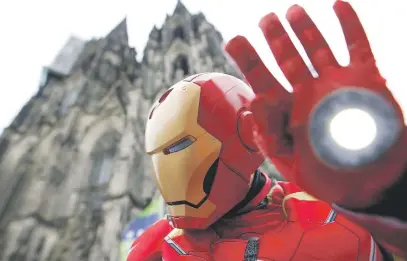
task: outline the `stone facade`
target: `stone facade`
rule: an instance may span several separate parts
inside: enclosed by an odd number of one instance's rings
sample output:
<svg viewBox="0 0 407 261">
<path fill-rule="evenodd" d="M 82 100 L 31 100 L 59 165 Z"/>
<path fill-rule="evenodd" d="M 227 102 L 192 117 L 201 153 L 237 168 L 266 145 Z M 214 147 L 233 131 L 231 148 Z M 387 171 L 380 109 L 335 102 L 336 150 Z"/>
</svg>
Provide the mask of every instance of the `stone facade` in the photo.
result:
<svg viewBox="0 0 407 261">
<path fill-rule="evenodd" d="M 124 20 L 104 38 L 87 41 L 71 38 L 51 66 L 45 69 L 37 94 L 26 104 L 10 126 L 4 132 L 0 139 L 0 261 L 27 261 L 118 260 L 120 234 L 123 228 L 151 199 L 156 189 L 152 181 L 150 160 L 144 153 L 144 128 L 148 111 L 152 102 L 174 83 L 189 75 L 201 72 L 217 71 L 240 76 L 228 60 L 222 48 L 222 38 L 219 32 L 207 21 L 202 13 L 191 14 L 179 1 L 172 16 L 167 17 L 162 28 L 153 27 L 141 61 L 136 61 L 136 52 L 128 43 L 126 19 Z M 268 164 L 269 171 L 275 172 Z"/>
</svg>

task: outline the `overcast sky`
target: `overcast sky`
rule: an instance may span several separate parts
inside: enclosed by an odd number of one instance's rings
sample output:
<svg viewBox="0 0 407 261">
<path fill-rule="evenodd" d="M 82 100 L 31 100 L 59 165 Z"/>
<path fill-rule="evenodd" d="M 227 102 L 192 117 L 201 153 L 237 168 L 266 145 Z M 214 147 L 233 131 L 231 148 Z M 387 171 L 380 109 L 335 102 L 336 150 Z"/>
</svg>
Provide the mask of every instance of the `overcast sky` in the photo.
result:
<svg viewBox="0 0 407 261">
<path fill-rule="evenodd" d="M 149 33 L 154 24 L 161 26 L 167 13 L 172 13 L 177 0 L 72 0 L 68 1 L 54 0 L 16 0 L 12 1 L 0 1 L 0 30 L 1 34 L 0 51 L 0 130 L 8 125 L 24 104 L 37 91 L 41 67 L 50 64 L 56 54 L 71 34 L 78 36 L 83 39 L 104 36 L 127 15 L 130 43 L 141 54 Z M 245 35 L 263 56 L 268 66 L 282 77 L 280 72 L 276 70 L 274 62 L 257 25 L 260 18 L 267 13 L 274 11 L 283 15 L 287 7 L 292 3 L 299 3 L 306 7 L 332 46 L 340 62 L 345 64 L 348 59 L 339 25 L 332 10 L 332 0 L 311 0 L 307 1 L 271 0 L 242 1 L 230 0 L 183 0 L 185 6 L 192 12 L 202 11 L 210 22 L 214 24 L 227 40 L 238 34 Z M 356 0 L 351 2 L 359 14 L 366 29 L 383 75 L 389 80 L 390 87 L 401 103 L 404 110 L 407 111 L 407 86 L 403 77 L 406 73 L 407 47 L 406 30 L 407 20 L 404 7 L 406 1 L 390 0 Z"/>
</svg>

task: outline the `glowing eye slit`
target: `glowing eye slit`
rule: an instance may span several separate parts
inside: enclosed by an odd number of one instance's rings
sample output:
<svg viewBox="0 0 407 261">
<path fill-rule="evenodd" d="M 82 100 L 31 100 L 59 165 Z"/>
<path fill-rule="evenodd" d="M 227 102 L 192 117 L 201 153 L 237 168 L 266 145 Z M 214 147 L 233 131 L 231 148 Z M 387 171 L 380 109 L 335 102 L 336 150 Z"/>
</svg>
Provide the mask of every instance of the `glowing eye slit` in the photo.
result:
<svg viewBox="0 0 407 261">
<path fill-rule="evenodd" d="M 177 152 L 187 148 L 188 147 L 193 144 L 196 140 L 195 138 L 191 136 L 186 136 L 188 137 L 183 138 L 165 149 L 164 150 L 163 152 L 165 155 Z"/>
<path fill-rule="evenodd" d="M 168 89 L 163 95 L 162 95 L 158 101 L 158 103 L 160 103 L 164 102 L 164 101 L 169 95 L 173 90 L 173 88 Z"/>
</svg>

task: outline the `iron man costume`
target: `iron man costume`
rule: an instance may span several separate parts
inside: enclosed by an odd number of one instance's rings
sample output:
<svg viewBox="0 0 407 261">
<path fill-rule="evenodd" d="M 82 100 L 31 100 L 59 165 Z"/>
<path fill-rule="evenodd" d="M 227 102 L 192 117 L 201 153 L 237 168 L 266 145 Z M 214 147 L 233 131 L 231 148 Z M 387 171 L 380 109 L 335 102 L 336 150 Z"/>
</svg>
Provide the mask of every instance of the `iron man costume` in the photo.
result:
<svg viewBox="0 0 407 261">
<path fill-rule="evenodd" d="M 146 149 L 153 162 L 156 183 L 168 206 L 169 215 L 149 228 L 133 243 L 127 261 L 242 261 L 288 261 L 339 260 L 378 261 L 399 260 L 407 255 L 406 195 L 406 134 L 402 113 L 377 69 L 366 37 L 357 16 L 348 3 L 337 1 L 334 7 L 343 29 L 349 48 L 351 59 L 349 67 L 339 67 L 322 35 L 302 8 L 294 5 L 288 12 L 287 19 L 298 36 L 318 73 L 319 78 L 313 78 L 275 14 L 266 15 L 260 25 L 277 61 L 295 90 L 289 94 L 270 73 L 247 40 L 240 36 L 231 40 L 226 49 L 236 62 L 253 90 L 245 83 L 231 76 L 214 73 L 194 75 L 174 85 L 153 105 L 147 122 L 146 135 Z M 377 114 L 379 136 L 369 149 L 353 152 L 345 151 L 328 139 L 322 123 L 339 110 L 350 106 L 361 107 Z M 257 169 L 264 159 L 264 155 L 271 158 L 281 173 L 292 183 L 272 181 Z M 324 202 L 309 195 L 313 194 Z M 306 193 L 293 183 L 305 189 Z"/>
</svg>

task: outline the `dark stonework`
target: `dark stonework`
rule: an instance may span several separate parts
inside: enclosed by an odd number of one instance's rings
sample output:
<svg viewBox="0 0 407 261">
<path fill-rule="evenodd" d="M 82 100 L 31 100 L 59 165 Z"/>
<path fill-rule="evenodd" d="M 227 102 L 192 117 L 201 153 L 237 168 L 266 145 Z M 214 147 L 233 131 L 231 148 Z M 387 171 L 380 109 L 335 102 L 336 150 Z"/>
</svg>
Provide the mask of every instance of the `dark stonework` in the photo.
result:
<svg viewBox="0 0 407 261">
<path fill-rule="evenodd" d="M 239 76 L 240 74 L 227 59 L 221 47 L 223 39 L 220 34 L 206 19 L 202 13 L 191 14 L 179 0 L 173 14 L 168 15 L 162 28 L 153 27 L 143 53 L 142 61 L 136 61 L 137 50 L 128 45 L 127 20 L 123 20 L 104 38 L 85 41 L 75 38 L 70 39 L 54 62 L 44 70 L 43 78 L 38 91 L 22 109 L 9 128 L 5 129 L 0 139 L 0 199 L 0 247 L 0 261 L 119 261 L 119 234 L 128 223 L 151 199 L 156 189 L 153 180 L 151 159 L 144 153 L 144 137 L 145 125 L 151 105 L 167 88 L 188 75 L 200 72 L 217 71 Z M 261 167 L 265 172 L 275 175 L 276 171 L 268 162 Z M 191 52 L 198 53 L 200 57 L 188 56 Z"/>
<path fill-rule="evenodd" d="M 51 168 L 51 173 L 49 182 L 50 184 L 51 185 L 58 188 L 59 187 L 60 187 L 62 183 L 63 183 L 66 178 L 66 173 L 59 169 L 59 168 L 55 166 Z"/>
<path fill-rule="evenodd" d="M 108 86 L 112 85 L 117 79 L 118 77 L 118 73 L 116 68 L 109 63 L 108 62 L 104 62 L 99 65 L 98 74 L 98 76 L 102 82 L 106 84 Z"/>
<path fill-rule="evenodd" d="M 9 258 L 10 261 L 26 261 L 28 257 L 29 245 L 30 237 L 33 231 L 33 227 L 30 227 L 27 231 L 22 231 L 21 235 L 20 233 L 17 239 L 17 245 L 20 246 L 20 247 L 13 250 Z"/>
<path fill-rule="evenodd" d="M 7 137 L 3 136 L 0 139 L 0 163 L 2 159 L 4 154 L 5 154 L 9 147 L 10 141 Z"/>
</svg>

